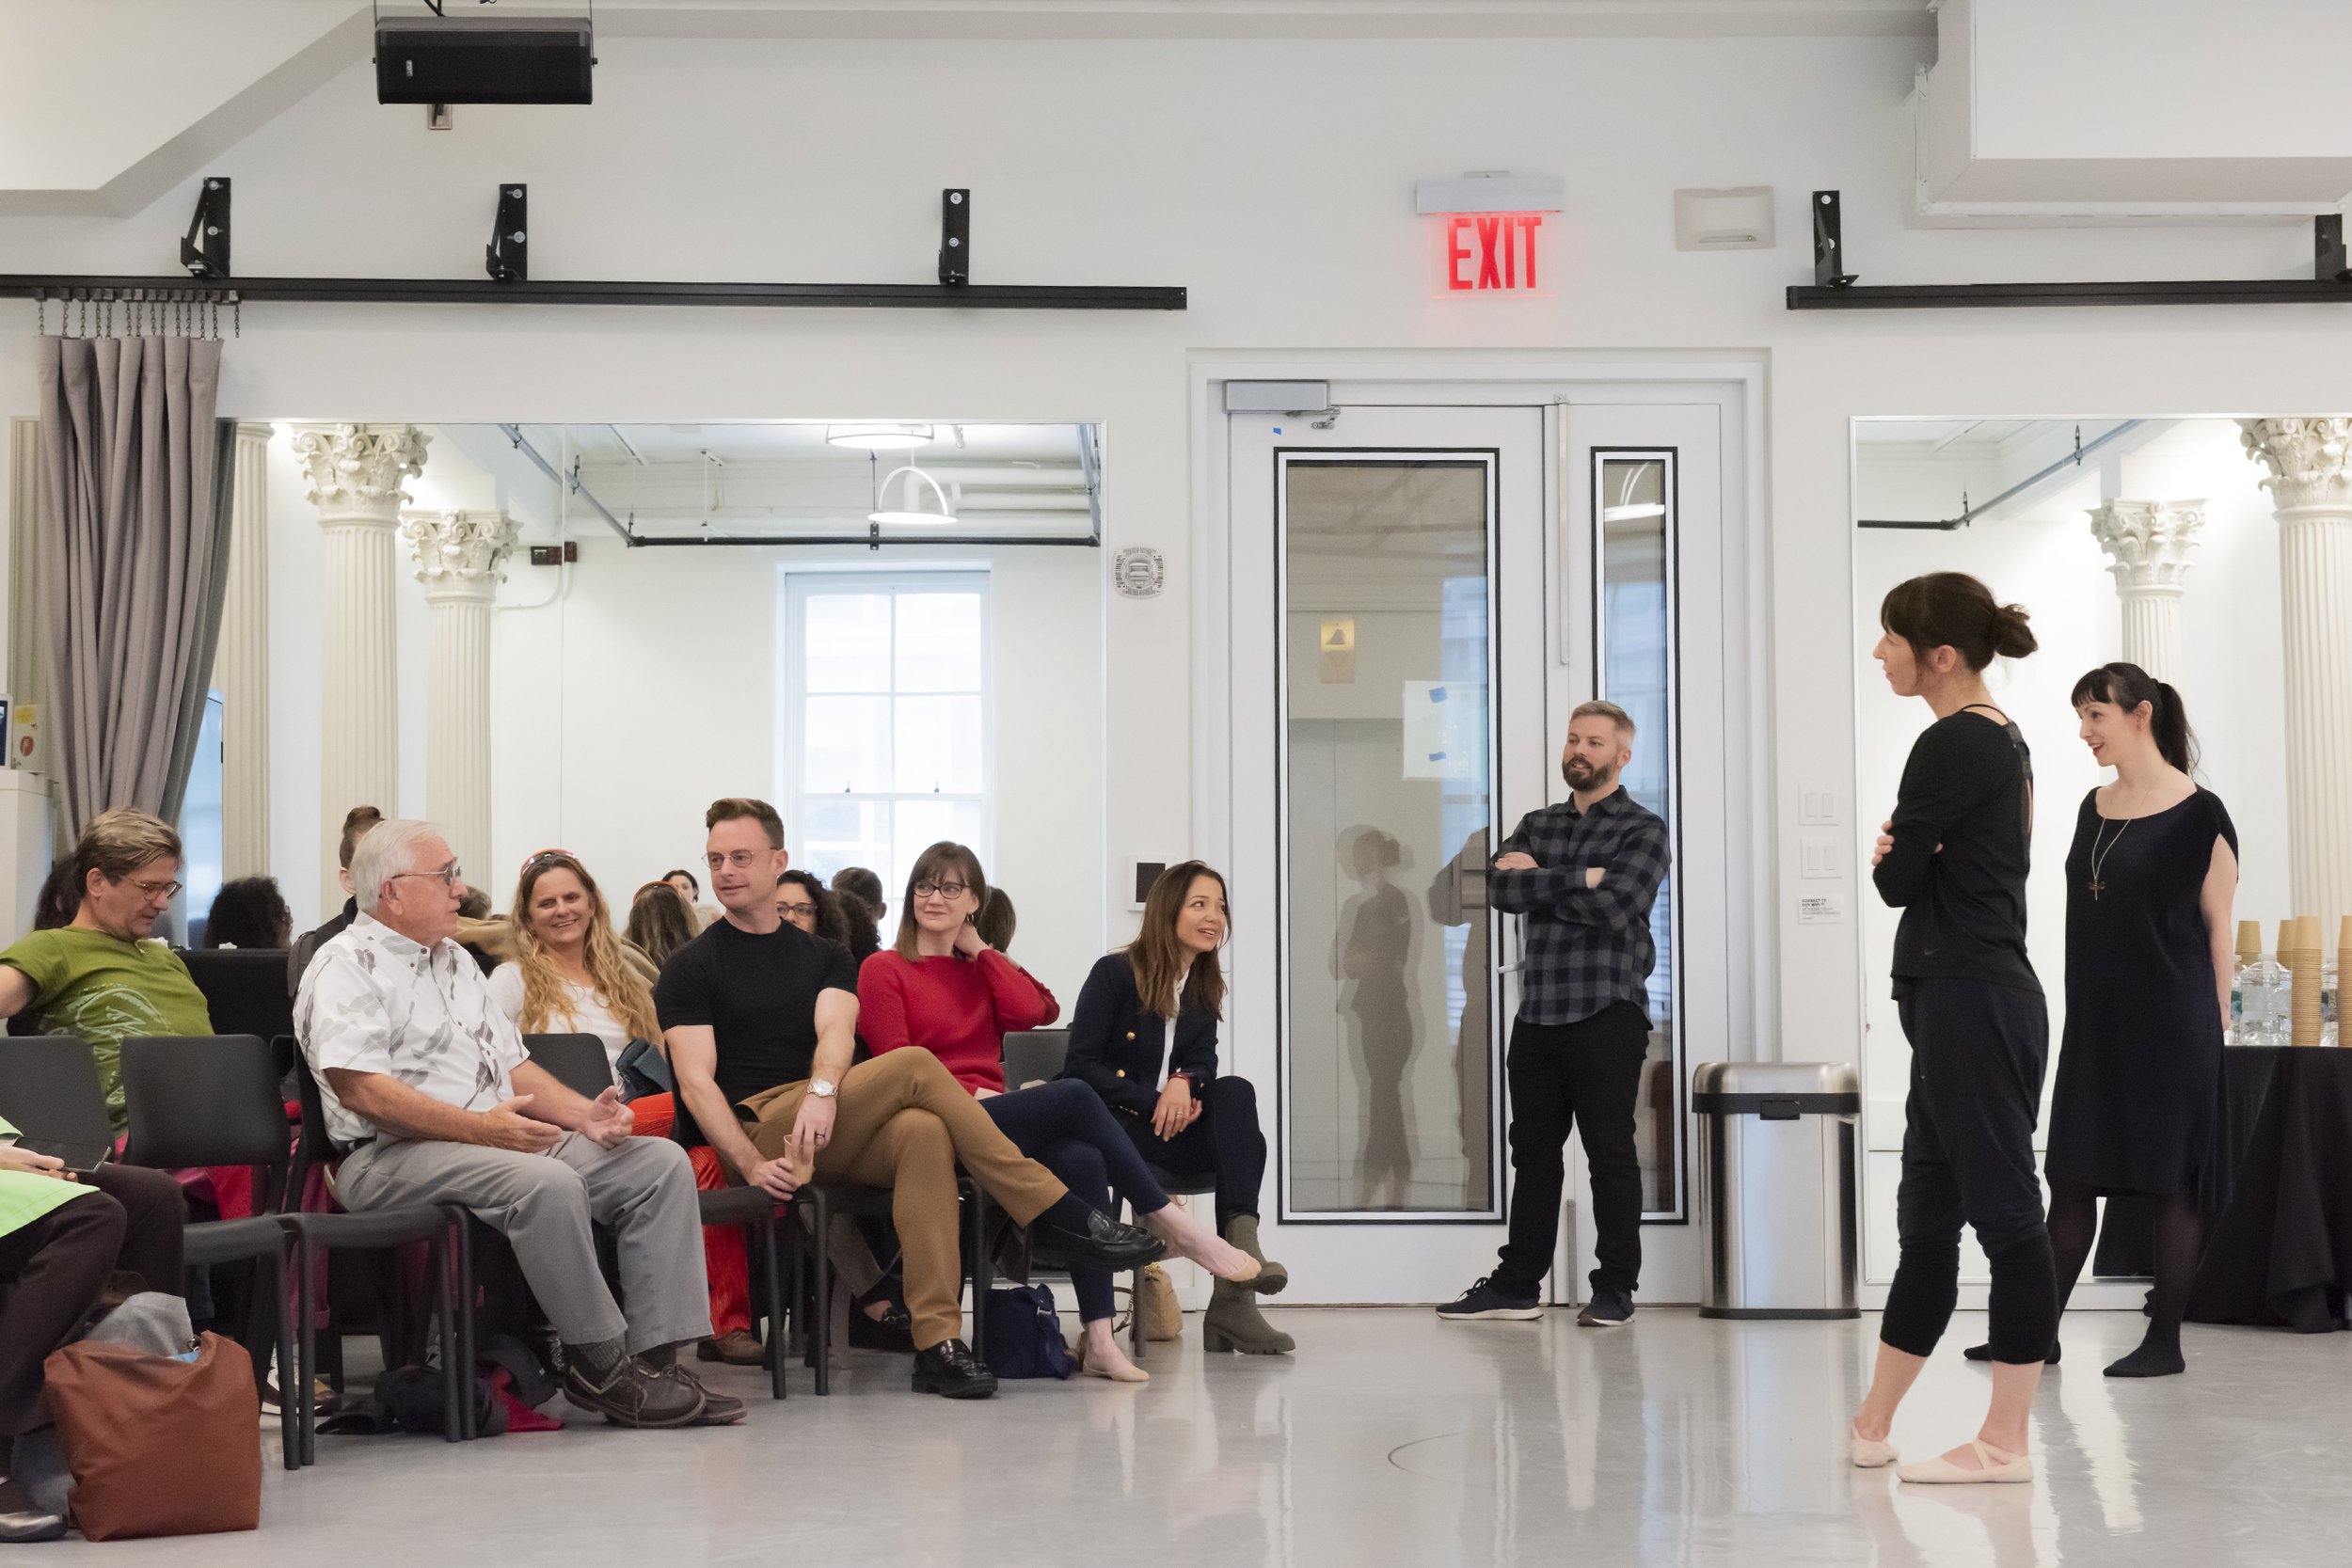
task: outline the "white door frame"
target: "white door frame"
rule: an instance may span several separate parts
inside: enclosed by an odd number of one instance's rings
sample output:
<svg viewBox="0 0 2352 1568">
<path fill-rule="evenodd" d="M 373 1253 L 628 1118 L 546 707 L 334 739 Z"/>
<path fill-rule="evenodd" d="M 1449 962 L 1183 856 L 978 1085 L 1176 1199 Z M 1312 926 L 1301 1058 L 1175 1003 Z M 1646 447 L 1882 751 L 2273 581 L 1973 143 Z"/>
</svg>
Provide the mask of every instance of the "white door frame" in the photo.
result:
<svg viewBox="0 0 2352 1568">
<path fill-rule="evenodd" d="M 1433 405 L 1685 403 L 1714 400 L 1724 404 L 1722 522 L 1724 654 L 1740 659 L 1742 678 L 1729 682 L 1732 711 L 1722 737 L 1733 800 L 1746 802 L 1745 816 L 1724 823 L 1731 852 L 1723 868 L 1726 917 L 1732 928 L 1726 1004 L 1734 1059 L 1777 1059 L 1777 938 L 1772 770 L 1764 740 L 1769 705 L 1768 553 L 1763 517 L 1762 362 L 1666 354 L 1645 357 L 1568 356 L 1538 359 L 1490 354 L 1357 352 L 1196 356 L 1190 367 L 1194 473 L 1191 564 L 1193 786 L 1191 852 L 1228 864 L 1234 841 L 1233 669 L 1230 586 L 1235 564 L 1229 514 L 1229 429 L 1222 385 L 1232 379 L 1327 380 L 1345 384 L 1344 403 Z M 1645 1293 L 1658 1302 L 1696 1299 L 1696 1226 L 1651 1227 L 1655 1265 L 1645 1267 Z M 1550 487 L 1559 476 L 1548 475 L 1547 512 L 1558 515 Z"/>
</svg>

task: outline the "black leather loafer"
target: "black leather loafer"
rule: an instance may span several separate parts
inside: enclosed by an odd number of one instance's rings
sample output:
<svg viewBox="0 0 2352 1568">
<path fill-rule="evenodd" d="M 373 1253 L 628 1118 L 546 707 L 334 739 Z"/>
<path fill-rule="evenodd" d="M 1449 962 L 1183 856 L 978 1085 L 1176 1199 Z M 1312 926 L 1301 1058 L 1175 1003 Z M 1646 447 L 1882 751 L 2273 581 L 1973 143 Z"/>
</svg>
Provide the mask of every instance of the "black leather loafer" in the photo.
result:
<svg viewBox="0 0 2352 1568">
<path fill-rule="evenodd" d="M 1130 1270 L 1156 1260 L 1167 1254 L 1166 1244 L 1147 1230 L 1112 1220 L 1099 1211 L 1089 1210 L 1086 1229 L 1080 1232 L 1042 1222 L 1031 1228 L 1033 1246 L 1060 1259 L 1118 1272 Z"/>
<path fill-rule="evenodd" d="M 953 1338 L 915 1352 L 912 1381 L 913 1391 L 935 1393 L 950 1399 L 970 1400 L 992 1398 L 997 1391 L 998 1379 L 961 1338 Z"/>
</svg>

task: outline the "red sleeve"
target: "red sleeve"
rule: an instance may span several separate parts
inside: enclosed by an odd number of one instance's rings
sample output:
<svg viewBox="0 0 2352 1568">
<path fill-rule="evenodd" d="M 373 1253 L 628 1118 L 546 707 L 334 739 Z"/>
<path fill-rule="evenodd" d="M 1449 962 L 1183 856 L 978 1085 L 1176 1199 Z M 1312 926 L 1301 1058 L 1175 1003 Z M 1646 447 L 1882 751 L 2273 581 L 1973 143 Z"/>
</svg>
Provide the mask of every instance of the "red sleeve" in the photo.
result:
<svg viewBox="0 0 2352 1568">
<path fill-rule="evenodd" d="M 1041 1028 L 1058 1018 L 1058 1005 L 1052 993 L 1028 973 L 992 948 L 978 955 L 977 965 L 988 982 L 996 1027 L 1000 1034 Z"/>
<path fill-rule="evenodd" d="M 882 951 L 867 957 L 857 973 L 858 1015 L 857 1035 L 876 1057 L 912 1044 L 904 983 L 904 962 L 895 951 Z"/>
</svg>

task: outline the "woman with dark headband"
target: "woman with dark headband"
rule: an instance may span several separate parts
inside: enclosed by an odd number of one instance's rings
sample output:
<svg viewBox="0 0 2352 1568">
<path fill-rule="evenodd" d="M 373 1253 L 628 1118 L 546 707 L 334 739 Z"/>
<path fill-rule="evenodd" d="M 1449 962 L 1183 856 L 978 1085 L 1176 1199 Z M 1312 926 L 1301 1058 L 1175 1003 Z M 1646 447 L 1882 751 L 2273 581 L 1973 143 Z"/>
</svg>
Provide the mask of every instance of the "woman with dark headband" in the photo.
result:
<svg viewBox="0 0 2352 1568">
<path fill-rule="evenodd" d="M 2046 1061 L 2047 1008 L 2026 950 L 2026 890 L 2034 800 L 2030 760 L 2021 730 L 1994 702 L 1982 673 L 1996 657 L 2026 657 L 2038 646 L 2022 607 L 1999 604 L 1982 582 L 1960 573 L 1936 573 L 1901 582 L 1884 597 L 1875 655 L 1895 695 L 1922 699 L 1935 716 L 1909 754 L 1894 811 L 1877 842 L 1873 878 L 1884 902 L 1903 911 L 1894 945 L 1893 990 L 1913 1057 L 1898 1208 L 1899 1259 L 1883 1313 L 1873 1383 L 1851 1425 L 1851 1463 L 1866 1469 L 1897 1462 L 1890 1428 L 1898 1406 L 1938 1342 L 1957 1304 L 1961 1230 L 1972 1227 L 1992 1268 L 1993 1401 L 1976 1439 L 1897 1474 L 1905 1482 L 2029 1482 L 2028 1414 L 2058 1319 L 2058 1294 L 2032 1143 Z"/>
</svg>

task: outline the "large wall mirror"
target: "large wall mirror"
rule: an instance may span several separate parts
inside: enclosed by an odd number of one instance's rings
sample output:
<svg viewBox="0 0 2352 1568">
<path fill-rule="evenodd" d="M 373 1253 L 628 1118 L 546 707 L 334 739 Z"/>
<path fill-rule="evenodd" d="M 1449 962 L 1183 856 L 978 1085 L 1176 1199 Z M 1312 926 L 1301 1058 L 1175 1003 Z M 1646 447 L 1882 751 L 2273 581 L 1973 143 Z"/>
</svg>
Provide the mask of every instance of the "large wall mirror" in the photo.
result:
<svg viewBox="0 0 2352 1568">
<path fill-rule="evenodd" d="M 1867 419 L 1854 423 L 1854 624 L 1858 742 L 1853 841 L 1867 1033 L 1867 1266 L 1873 1279 L 1890 1278 L 1895 1256 L 1894 1203 L 1910 1056 L 1888 990 L 1898 912 L 1880 902 L 1867 879 L 1872 840 L 1893 803 L 1908 750 L 1931 717 L 1922 702 L 1892 696 L 1867 652 L 1880 634 L 1879 603 L 1895 583 L 1931 570 L 1963 570 L 2030 610 L 2040 652 L 1988 673 L 1994 697 L 2023 729 L 2032 754 L 2037 798 L 2028 912 L 2029 955 L 2049 999 L 2053 1071 L 2065 1020 L 2065 861 L 2084 794 L 2113 777 L 2086 750 L 2069 697 L 2075 679 L 2096 665 L 2129 657 L 2178 689 L 2202 752 L 2198 780 L 2223 798 L 2242 834 L 2237 917 L 2263 921 L 2268 944 L 2291 908 L 2285 670 L 2278 502 L 2263 483 L 2269 473 L 2238 419 L 2085 417 L 2078 419 Z"/>
</svg>

